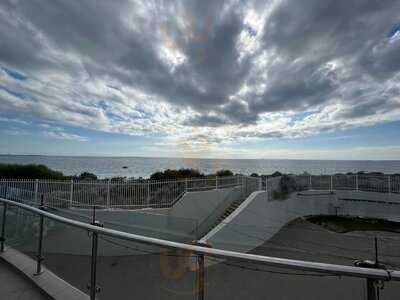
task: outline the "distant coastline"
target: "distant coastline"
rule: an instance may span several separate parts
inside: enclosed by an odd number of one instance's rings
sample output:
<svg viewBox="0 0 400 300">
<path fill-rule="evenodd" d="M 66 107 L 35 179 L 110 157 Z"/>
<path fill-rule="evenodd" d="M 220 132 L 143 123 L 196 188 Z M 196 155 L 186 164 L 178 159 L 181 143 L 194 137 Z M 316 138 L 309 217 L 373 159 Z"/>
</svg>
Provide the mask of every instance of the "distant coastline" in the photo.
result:
<svg viewBox="0 0 400 300">
<path fill-rule="evenodd" d="M 148 177 L 155 172 L 170 169 L 178 169 L 185 168 L 196 169 L 205 174 L 210 174 L 222 169 L 231 170 L 233 173 L 248 174 L 256 173 L 261 174 L 271 174 L 277 171 L 288 174 L 301 174 L 305 172 L 316 175 L 355 172 L 361 171 L 368 172 L 380 172 L 388 174 L 400 173 L 400 160 L 383 160 L 379 161 L 365 160 L 320 160 L 266 159 L 213 159 L 209 158 L 205 159 L 195 158 L 191 159 L 187 158 L 123 157 L 77 156 L 58 156 L 36 155 L 18 155 L 0 154 L 0 163 L 25 164 L 35 164 L 44 165 L 54 170 L 61 172 L 67 176 L 77 175 L 86 172 L 95 174 L 100 178 L 124 177 L 131 178 Z"/>
<path fill-rule="evenodd" d="M 382 161 L 389 162 L 400 162 L 400 158 L 398 159 L 342 159 L 322 159 L 286 158 L 217 158 L 219 157 L 214 158 L 208 157 L 204 158 L 196 157 L 189 157 L 167 156 L 159 156 L 161 157 L 153 156 L 129 156 L 99 155 L 63 155 L 41 154 L 1 154 L 0 152 L 0 157 L 6 156 L 10 156 L 17 157 L 15 156 L 28 157 L 50 157 L 48 158 L 57 157 L 80 158 L 107 158 L 111 159 L 118 158 L 126 158 L 149 159 L 172 159 L 195 160 L 230 160 L 234 161 L 241 160 L 259 160 L 282 161 L 317 161 L 315 162 L 332 161 L 332 162 L 339 161 L 344 162 L 348 161 L 371 162 L 378 162 Z"/>
</svg>

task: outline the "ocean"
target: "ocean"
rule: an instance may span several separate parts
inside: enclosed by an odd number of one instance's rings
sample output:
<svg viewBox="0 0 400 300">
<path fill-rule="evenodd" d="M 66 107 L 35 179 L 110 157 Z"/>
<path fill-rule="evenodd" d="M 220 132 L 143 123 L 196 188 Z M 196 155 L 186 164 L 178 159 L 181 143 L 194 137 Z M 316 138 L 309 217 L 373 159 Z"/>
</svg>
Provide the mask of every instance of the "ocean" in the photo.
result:
<svg viewBox="0 0 400 300">
<path fill-rule="evenodd" d="M 253 173 L 264 174 L 270 174 L 276 171 L 284 173 L 300 174 L 306 172 L 316 175 L 353 172 L 360 171 L 371 172 L 375 171 L 389 174 L 400 173 L 400 160 L 392 161 L 366 161 L 358 160 L 354 161 L 350 160 L 345 161 L 325 160 L 298 160 L 264 159 L 205 159 L 171 158 L 131 157 L 88 157 L 66 156 L 31 156 L 9 155 L 0 155 L 0 163 L 35 164 L 43 164 L 51 168 L 62 172 L 66 175 L 78 175 L 83 172 L 90 172 L 95 174 L 101 178 L 107 178 L 120 176 L 124 177 L 145 178 L 157 171 L 161 171 L 170 168 L 176 169 L 181 168 L 194 168 L 199 170 L 204 173 L 211 173 L 221 169 L 228 169 L 236 173 L 249 174 Z"/>
</svg>

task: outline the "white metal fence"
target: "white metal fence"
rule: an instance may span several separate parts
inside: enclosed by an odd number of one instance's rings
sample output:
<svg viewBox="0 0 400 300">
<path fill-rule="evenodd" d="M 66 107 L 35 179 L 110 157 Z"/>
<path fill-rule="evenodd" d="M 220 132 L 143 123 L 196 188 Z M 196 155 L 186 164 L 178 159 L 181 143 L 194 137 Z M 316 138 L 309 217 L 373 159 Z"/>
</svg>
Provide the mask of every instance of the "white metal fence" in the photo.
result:
<svg viewBox="0 0 400 300">
<path fill-rule="evenodd" d="M 349 190 L 364 191 L 384 193 L 400 193 L 400 175 L 380 175 L 358 174 L 352 175 L 324 175 L 314 176 L 310 175 L 288 176 L 294 179 L 297 189 L 304 190 L 308 189 L 311 190 Z"/>
<path fill-rule="evenodd" d="M 344 175 L 339 174 L 335 175 L 285 175 L 278 177 L 274 177 L 264 178 L 262 183 L 263 189 L 268 191 L 268 199 L 284 199 L 288 197 L 291 192 L 310 190 L 319 190 L 326 191 L 343 190 L 364 191 L 391 194 L 400 193 L 400 175 L 372 175 L 362 174 Z"/>
<path fill-rule="evenodd" d="M 183 196 L 185 192 L 227 188 L 241 186 L 244 199 L 253 192 L 259 190 L 267 190 L 269 199 L 278 198 L 293 191 L 314 190 L 353 190 L 386 193 L 400 193 L 400 175 L 370 175 L 360 174 L 356 175 L 296 175 L 268 178 L 243 176 L 194 178 L 178 180 L 167 180 L 163 181 L 141 180 L 122 182 L 115 182 L 108 180 L 86 181 L 25 180 L 0 179 L 0 196 L 13 200 L 28 203 L 39 203 L 42 194 L 46 205 L 54 207 L 73 207 L 82 208 L 95 206 L 105 208 L 119 208 L 134 209 L 150 207 L 155 208 L 163 208 L 170 207 Z"/>
<path fill-rule="evenodd" d="M 170 207 L 183 196 L 185 192 L 200 191 L 206 190 L 228 188 L 243 185 L 242 176 L 232 176 L 230 177 L 214 177 L 194 178 L 178 180 L 167 180 L 161 181 L 145 180 L 141 180 L 122 182 L 114 182 L 110 180 L 84 181 L 28 180 L 4 179 L 0 180 L 0 196 L 17 201 L 29 203 L 39 203 L 41 195 L 46 205 L 54 207 L 75 207 L 82 208 L 95 206 L 105 208 L 143 208 L 147 207 L 158 208 Z M 252 190 L 249 186 L 248 190 Z"/>
</svg>

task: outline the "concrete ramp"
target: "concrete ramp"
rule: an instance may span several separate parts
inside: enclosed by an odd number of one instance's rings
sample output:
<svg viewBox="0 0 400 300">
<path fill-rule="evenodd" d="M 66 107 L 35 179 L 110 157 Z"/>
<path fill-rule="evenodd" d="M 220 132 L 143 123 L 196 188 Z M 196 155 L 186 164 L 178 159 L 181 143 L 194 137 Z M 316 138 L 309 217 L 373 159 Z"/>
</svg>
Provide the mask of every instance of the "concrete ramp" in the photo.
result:
<svg viewBox="0 0 400 300">
<path fill-rule="evenodd" d="M 256 192 L 249 196 L 236 211 L 208 234 L 201 241 L 209 244 L 215 248 L 243 252 L 247 252 L 261 245 L 266 241 L 273 237 L 279 230 L 289 222 L 300 217 L 315 215 L 339 215 L 378 218 L 396 221 L 400 221 L 400 202 L 397 201 L 398 195 L 393 195 L 391 199 L 381 194 L 365 192 L 333 191 L 308 191 L 300 193 L 292 193 L 287 200 L 278 200 L 268 201 L 267 196 L 265 192 Z"/>
</svg>

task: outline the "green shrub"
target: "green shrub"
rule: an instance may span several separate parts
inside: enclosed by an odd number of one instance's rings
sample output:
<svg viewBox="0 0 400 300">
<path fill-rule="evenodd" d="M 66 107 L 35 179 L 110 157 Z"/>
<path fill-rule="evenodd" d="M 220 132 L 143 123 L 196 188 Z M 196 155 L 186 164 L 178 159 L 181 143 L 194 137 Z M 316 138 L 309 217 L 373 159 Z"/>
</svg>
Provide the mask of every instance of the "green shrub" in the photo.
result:
<svg viewBox="0 0 400 300">
<path fill-rule="evenodd" d="M 150 176 L 151 181 L 152 180 L 163 180 L 170 179 L 163 173 L 165 172 L 161 172 L 159 171 L 154 173 Z"/>
<path fill-rule="evenodd" d="M 88 172 L 84 172 L 80 174 L 77 178 L 79 180 L 97 180 L 98 178 L 95 174 Z"/>
<path fill-rule="evenodd" d="M 272 177 L 278 177 L 283 176 L 281 175 L 283 174 L 278 171 L 274 172 L 271 176 Z"/>
<path fill-rule="evenodd" d="M 5 179 L 50 179 L 61 180 L 66 178 L 63 173 L 53 170 L 44 165 L 39 165 L 31 164 L 27 165 L 7 164 L 0 164 L 0 178 Z"/>
<path fill-rule="evenodd" d="M 228 170 L 223 170 L 225 169 L 217 171 L 215 175 L 221 177 L 227 177 L 232 176 L 234 175 L 232 171 Z"/>
<path fill-rule="evenodd" d="M 150 177 L 151 180 L 158 180 L 177 179 L 189 178 L 198 177 L 204 177 L 204 174 L 200 173 L 198 170 L 194 169 L 185 169 L 183 168 L 178 170 L 172 169 L 168 169 L 163 172 L 157 172 L 153 173 Z"/>
</svg>

